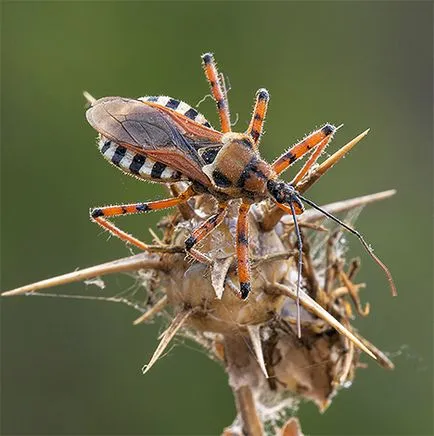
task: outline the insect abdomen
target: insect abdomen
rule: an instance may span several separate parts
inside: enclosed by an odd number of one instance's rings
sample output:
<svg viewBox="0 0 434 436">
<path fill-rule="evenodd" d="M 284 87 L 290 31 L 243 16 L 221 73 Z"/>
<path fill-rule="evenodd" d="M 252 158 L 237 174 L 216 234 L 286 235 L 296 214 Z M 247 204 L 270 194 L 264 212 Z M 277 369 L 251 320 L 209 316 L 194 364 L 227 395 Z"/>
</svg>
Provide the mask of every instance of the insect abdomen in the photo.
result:
<svg viewBox="0 0 434 436">
<path fill-rule="evenodd" d="M 172 182 L 179 181 L 185 178 L 180 172 L 175 170 L 160 162 L 155 161 L 143 154 L 136 153 L 102 136 L 98 141 L 98 147 L 105 159 L 122 170 L 127 173 L 143 179 L 159 182 Z"/>
</svg>

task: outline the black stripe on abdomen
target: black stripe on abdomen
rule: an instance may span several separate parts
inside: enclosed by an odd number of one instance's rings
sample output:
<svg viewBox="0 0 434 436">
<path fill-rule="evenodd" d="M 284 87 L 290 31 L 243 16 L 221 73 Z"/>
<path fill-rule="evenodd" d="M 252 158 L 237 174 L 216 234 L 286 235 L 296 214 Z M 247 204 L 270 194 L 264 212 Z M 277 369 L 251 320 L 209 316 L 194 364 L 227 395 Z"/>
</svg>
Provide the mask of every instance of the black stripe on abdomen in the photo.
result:
<svg viewBox="0 0 434 436">
<path fill-rule="evenodd" d="M 111 145 L 111 141 L 110 140 L 106 140 L 108 141 L 105 141 L 103 145 L 100 149 L 101 153 L 103 154 L 108 150 Z"/>
<path fill-rule="evenodd" d="M 180 103 L 179 101 L 174 99 L 170 98 L 168 102 L 167 102 L 165 106 L 171 109 L 176 110 L 178 107 Z"/>
<path fill-rule="evenodd" d="M 114 165 L 119 166 L 120 163 L 122 159 L 125 155 L 127 150 L 125 147 L 119 145 L 116 149 L 112 158 L 111 161 Z"/>
<path fill-rule="evenodd" d="M 140 171 L 146 160 L 146 156 L 140 154 L 136 154 L 132 160 L 131 164 L 129 166 L 129 170 L 134 174 L 139 175 L 140 173 Z"/>
<path fill-rule="evenodd" d="M 161 176 L 163 172 L 166 168 L 167 166 L 164 164 L 156 161 L 152 168 L 151 173 L 151 177 L 154 178 L 161 178 Z"/>
</svg>

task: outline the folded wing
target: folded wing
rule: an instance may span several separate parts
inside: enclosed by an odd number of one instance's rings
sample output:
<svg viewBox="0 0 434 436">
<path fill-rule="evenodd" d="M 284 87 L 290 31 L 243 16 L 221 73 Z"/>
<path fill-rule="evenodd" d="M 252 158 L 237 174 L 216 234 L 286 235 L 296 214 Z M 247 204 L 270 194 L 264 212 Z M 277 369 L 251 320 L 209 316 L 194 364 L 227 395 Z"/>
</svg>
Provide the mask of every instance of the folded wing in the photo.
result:
<svg viewBox="0 0 434 436">
<path fill-rule="evenodd" d="M 203 126 L 169 109 L 152 105 L 136 100 L 118 97 L 107 97 L 98 100 L 88 109 L 86 116 L 89 124 L 102 135 L 119 144 L 135 152 L 144 154 L 184 174 L 191 180 L 197 181 L 208 187 L 211 183 L 202 170 L 204 162 L 199 153 L 197 145 L 201 143 L 201 147 L 220 146 L 221 133 Z"/>
</svg>

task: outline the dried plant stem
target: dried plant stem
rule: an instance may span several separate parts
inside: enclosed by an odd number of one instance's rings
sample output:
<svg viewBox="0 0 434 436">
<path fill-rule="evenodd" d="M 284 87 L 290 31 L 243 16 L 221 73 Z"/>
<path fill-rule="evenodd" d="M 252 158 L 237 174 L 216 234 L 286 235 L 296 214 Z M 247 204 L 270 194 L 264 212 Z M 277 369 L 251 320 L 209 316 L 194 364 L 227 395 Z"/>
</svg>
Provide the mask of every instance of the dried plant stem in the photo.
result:
<svg viewBox="0 0 434 436">
<path fill-rule="evenodd" d="M 169 260 L 159 257 L 151 257 L 146 253 L 140 253 L 140 254 L 125 258 L 109 262 L 57 276 L 8 291 L 2 293 L 1 296 L 14 296 L 23 294 L 70 283 L 82 281 L 98 277 L 104 275 L 128 271 L 133 271 L 141 269 L 153 269 L 162 270 L 169 267 Z"/>
<path fill-rule="evenodd" d="M 321 206 L 321 208 L 330 213 L 334 214 L 347 211 L 355 208 L 386 199 L 396 194 L 396 190 L 391 189 L 373 194 L 362 196 L 351 199 L 330 203 L 324 206 Z M 309 209 L 303 213 L 300 217 L 300 222 L 303 223 L 316 221 L 319 219 L 324 219 L 324 214 L 318 211 L 313 209 Z"/>
<path fill-rule="evenodd" d="M 260 326 L 256 325 L 248 325 L 247 328 L 255 355 L 259 366 L 260 366 L 261 370 L 266 378 L 269 378 L 264 357 L 260 332 Z"/>
<path fill-rule="evenodd" d="M 338 274 L 342 282 L 347 289 L 350 296 L 354 304 L 359 315 L 365 317 L 369 315 L 370 311 L 370 304 L 368 303 L 365 304 L 365 307 L 362 306 L 359 295 L 359 290 L 361 286 L 353 284 L 346 274 L 342 271 Z"/>
<path fill-rule="evenodd" d="M 245 376 L 247 372 L 257 368 L 258 362 L 251 359 L 251 345 L 247 337 L 240 335 L 230 337 L 226 336 L 224 339 L 224 353 L 226 365 L 226 370 L 229 376 L 229 382 L 234 393 L 238 415 L 241 420 L 242 429 L 242 434 L 252 436 L 263 436 L 263 430 L 261 420 L 258 415 L 252 390 L 255 387 L 249 385 Z M 250 379 L 250 383 L 255 383 Z"/>
<path fill-rule="evenodd" d="M 297 190 L 301 193 L 305 192 L 329 170 L 347 154 L 356 144 L 368 134 L 370 129 L 367 129 L 338 150 L 331 156 L 327 159 L 305 180 L 301 181 L 297 186 Z"/>
<path fill-rule="evenodd" d="M 164 295 L 161 299 L 154 304 L 150 309 L 145 312 L 139 317 L 133 321 L 133 325 L 137 325 L 143 323 L 152 318 L 166 307 L 168 303 L 168 299 L 167 295 Z"/>
<path fill-rule="evenodd" d="M 300 297 L 300 303 L 304 308 L 322 319 L 351 341 L 362 350 L 375 360 L 377 360 L 376 356 L 368 348 L 363 342 L 325 310 L 314 300 L 307 295 L 302 293 Z M 269 285 L 271 289 L 278 291 L 296 301 L 297 297 L 296 292 L 287 286 L 276 283 Z"/>
<path fill-rule="evenodd" d="M 377 193 L 358 197 L 328 204 L 321 207 L 329 213 L 334 214 L 347 211 L 357 207 L 366 205 L 370 203 L 380 201 L 388 198 L 396 194 L 396 190 L 388 190 Z M 265 231 L 270 231 L 285 214 L 283 210 L 275 206 L 273 206 L 265 216 L 261 224 L 262 229 Z M 299 216 L 300 227 L 307 223 L 314 222 L 320 219 L 324 219 L 324 215 L 320 212 L 313 209 L 309 209 Z"/>
<path fill-rule="evenodd" d="M 239 413 L 243 422 L 243 434 L 251 436 L 262 436 L 263 434 L 261 422 L 257 414 L 254 400 L 252 392 L 249 386 L 243 386 L 235 391 L 235 395 L 237 407 Z"/>
<path fill-rule="evenodd" d="M 295 250 L 288 250 L 288 251 L 280 253 L 275 253 L 269 254 L 259 257 L 253 257 L 252 259 L 252 263 L 255 268 L 259 267 L 259 266 L 264 264 L 281 260 L 285 260 L 297 253 L 297 251 Z"/>
<path fill-rule="evenodd" d="M 369 341 L 356 332 L 354 332 L 354 335 L 358 337 L 365 345 L 371 349 L 371 350 L 375 355 L 377 359 L 378 364 L 384 368 L 390 370 L 392 370 L 396 367 L 393 363 L 385 354 Z"/>
<path fill-rule="evenodd" d="M 165 332 L 162 334 L 160 342 L 158 346 L 150 360 L 148 364 L 143 367 L 142 370 L 143 374 L 147 373 L 159 358 L 162 354 L 181 327 L 182 327 L 190 316 L 194 311 L 193 309 L 190 309 L 177 314 Z"/>
</svg>

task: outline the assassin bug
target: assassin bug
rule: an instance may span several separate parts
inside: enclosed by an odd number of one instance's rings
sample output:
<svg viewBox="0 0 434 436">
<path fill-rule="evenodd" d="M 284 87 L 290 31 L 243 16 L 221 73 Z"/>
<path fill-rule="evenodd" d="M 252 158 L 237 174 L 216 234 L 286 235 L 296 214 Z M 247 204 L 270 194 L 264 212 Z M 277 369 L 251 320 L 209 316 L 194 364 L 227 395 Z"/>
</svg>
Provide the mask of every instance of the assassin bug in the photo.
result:
<svg viewBox="0 0 434 436">
<path fill-rule="evenodd" d="M 241 200 L 237 224 L 236 248 L 240 297 L 246 300 L 251 290 L 248 248 L 248 213 L 252 204 L 267 199 L 272 200 L 277 206 L 293 216 L 298 245 L 298 272 L 297 293 L 299 297 L 302 265 L 302 240 L 296 216 L 304 212 L 303 202 L 318 210 L 358 237 L 369 254 L 387 275 L 393 294 L 396 293 L 392 277 L 388 269 L 372 251 L 360 233 L 319 207 L 296 190 L 297 185 L 309 171 L 330 141 L 337 128 L 327 124 L 310 134 L 270 164 L 261 159 L 258 150 L 269 100 L 268 90 L 261 89 L 257 92 L 254 110 L 246 133 L 231 132 L 230 114 L 224 82 L 219 74 L 212 54 L 208 53 L 202 56 L 204 70 L 217 106 L 222 131 L 215 130 L 201 114 L 185 103 L 168 97 L 144 97 L 136 100 L 117 97 L 108 97 L 93 101 L 86 114 L 88 122 L 99 134 L 98 147 L 105 158 L 124 172 L 142 179 L 163 183 L 186 181 L 190 183 L 188 188 L 176 197 L 151 202 L 102 207 L 91 210 L 91 219 L 116 236 L 146 251 L 148 246 L 120 229 L 107 219 L 119 215 L 143 213 L 176 206 L 199 194 L 209 194 L 215 197 L 219 204 L 217 212 L 195 229 L 185 242 L 185 249 L 201 262 L 208 257 L 194 250 L 194 246 L 212 232 L 224 219 L 230 200 Z M 277 177 L 292 164 L 312 150 L 312 155 L 290 183 L 281 180 Z M 299 319 L 299 305 L 297 301 Z"/>
</svg>

